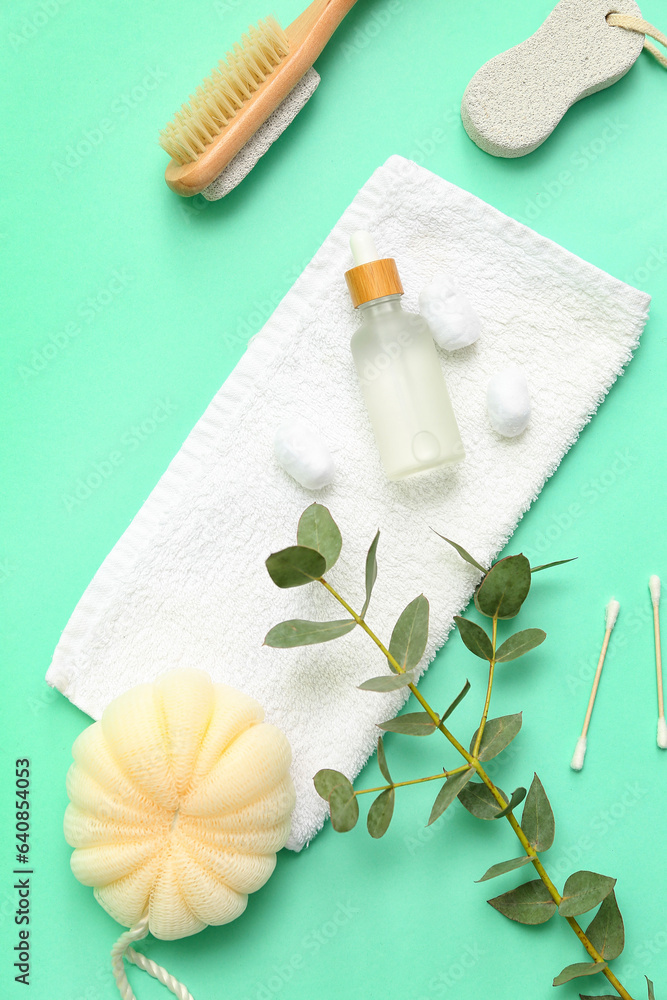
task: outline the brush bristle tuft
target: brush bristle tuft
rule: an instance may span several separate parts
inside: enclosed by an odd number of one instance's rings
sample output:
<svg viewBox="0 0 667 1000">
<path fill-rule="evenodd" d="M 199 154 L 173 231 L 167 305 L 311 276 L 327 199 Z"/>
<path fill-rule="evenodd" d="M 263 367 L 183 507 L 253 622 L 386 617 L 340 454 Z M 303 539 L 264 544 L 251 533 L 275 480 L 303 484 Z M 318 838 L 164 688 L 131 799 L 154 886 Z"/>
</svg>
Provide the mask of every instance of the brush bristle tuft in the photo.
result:
<svg viewBox="0 0 667 1000">
<path fill-rule="evenodd" d="M 661 590 L 661 583 L 660 578 L 656 575 L 651 575 L 649 582 L 649 586 L 652 602 L 655 607 L 659 605 Z"/>
<path fill-rule="evenodd" d="M 202 83 L 160 133 L 159 143 L 166 152 L 181 165 L 195 160 L 221 132 L 238 111 L 288 54 L 289 44 L 285 34 L 275 18 L 269 17 L 249 29 L 242 38 Z"/>
<path fill-rule="evenodd" d="M 606 608 L 606 630 L 608 631 L 614 628 L 620 609 L 620 605 L 618 601 L 614 599 L 611 599 Z"/>
</svg>

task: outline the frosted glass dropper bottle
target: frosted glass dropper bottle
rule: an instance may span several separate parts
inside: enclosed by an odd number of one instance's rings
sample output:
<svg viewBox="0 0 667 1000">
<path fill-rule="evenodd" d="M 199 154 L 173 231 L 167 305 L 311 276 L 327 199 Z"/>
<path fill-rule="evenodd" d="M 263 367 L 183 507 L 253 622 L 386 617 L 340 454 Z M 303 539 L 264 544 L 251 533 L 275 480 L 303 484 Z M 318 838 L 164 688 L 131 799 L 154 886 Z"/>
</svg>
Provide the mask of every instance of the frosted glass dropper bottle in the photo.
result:
<svg viewBox="0 0 667 1000">
<path fill-rule="evenodd" d="M 351 339 L 351 349 L 386 476 L 391 480 L 399 480 L 417 473 L 459 462 L 466 457 L 432 335 L 425 320 L 421 316 L 403 311 L 401 304 L 403 289 L 394 260 L 390 258 L 379 259 L 371 234 L 361 231 L 353 234 L 350 243 L 355 266 L 345 274 L 352 301 L 361 318 L 361 325 Z"/>
</svg>

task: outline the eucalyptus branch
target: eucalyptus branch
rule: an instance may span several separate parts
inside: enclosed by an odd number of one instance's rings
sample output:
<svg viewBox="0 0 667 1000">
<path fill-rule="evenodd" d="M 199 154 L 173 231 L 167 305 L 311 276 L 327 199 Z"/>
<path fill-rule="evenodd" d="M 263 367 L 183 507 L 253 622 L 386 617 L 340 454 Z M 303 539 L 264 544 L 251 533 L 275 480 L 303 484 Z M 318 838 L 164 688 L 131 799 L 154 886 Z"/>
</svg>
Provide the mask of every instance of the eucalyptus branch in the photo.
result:
<svg viewBox="0 0 667 1000">
<path fill-rule="evenodd" d="M 493 616 L 493 656 L 490 662 L 489 677 L 483 714 L 475 740 L 472 753 L 468 753 L 447 728 L 439 722 L 439 717 L 414 685 L 410 683 L 409 688 L 443 734 L 466 760 L 468 765 L 473 768 L 503 810 L 507 807 L 507 801 L 489 777 L 480 762 L 478 756 L 484 728 L 487 720 L 493 684 L 496 648 L 497 616 Z M 548 875 L 535 850 L 530 843 L 510 809 L 505 816 L 557 907 L 563 898 Z M 343 605 L 386 656 L 397 672 L 405 672 L 403 668 L 395 659 L 365 622 L 361 620 L 335 589 L 320 577 L 319 582 Z M 604 958 L 596 949 L 574 917 L 567 917 L 568 922 L 595 963 L 604 963 Z M 632 1000 L 631 996 L 608 967 L 601 970 L 623 1000 Z M 419 782 L 407 781 L 363 791 L 381 791 Z M 419 779 L 428 781 L 433 778 Z"/>
<path fill-rule="evenodd" d="M 360 626 L 386 658 L 390 673 L 367 679 L 359 689 L 383 693 L 408 688 L 424 711 L 404 714 L 380 724 L 381 731 L 413 736 L 430 736 L 437 728 L 465 761 L 462 766 L 417 779 L 394 782 L 389 771 L 382 736 L 378 740 L 378 765 L 387 784 L 355 791 L 348 777 L 333 769 L 320 770 L 314 780 L 317 791 L 329 804 L 333 828 L 341 833 L 353 829 L 359 817 L 358 795 L 379 792 L 368 812 L 367 825 L 372 837 L 382 837 L 392 822 L 396 788 L 443 779 L 429 819 L 432 824 L 457 798 L 470 813 L 482 820 L 507 819 L 525 854 L 492 866 L 479 881 L 486 881 L 531 864 L 538 877 L 487 901 L 503 915 L 522 924 L 543 924 L 557 912 L 567 920 L 593 962 L 569 964 L 553 981 L 556 986 L 579 977 L 603 974 L 623 1000 L 633 1000 L 607 964 L 621 953 L 624 943 L 624 928 L 614 891 L 615 879 L 582 870 L 570 876 L 561 895 L 548 874 L 539 856 L 553 845 L 555 826 L 551 805 L 536 773 L 528 792 L 522 786 L 507 796 L 491 779 L 483 765 L 504 750 L 521 729 L 521 714 L 488 719 L 496 667 L 531 651 L 547 637 L 541 629 L 524 629 L 497 646 L 497 622 L 517 616 L 528 594 L 533 573 L 569 560 L 532 568 L 524 555 L 506 557 L 487 570 L 459 545 L 444 539 L 483 574 L 474 596 L 477 610 L 492 621 L 492 637 L 476 622 L 459 616 L 455 620 L 465 646 L 488 664 L 487 690 L 479 726 L 467 751 L 445 722 L 471 688 L 468 681 L 449 707 L 439 715 L 417 689 L 415 671 L 425 651 L 428 635 L 429 603 L 422 594 L 409 603 L 399 617 L 387 647 L 365 621 L 377 572 L 376 554 L 379 531 L 372 543 L 366 561 L 366 597 L 362 611 L 358 614 L 324 577 L 340 554 L 342 535 L 327 509 L 315 503 L 300 517 L 296 545 L 271 555 L 265 564 L 274 582 L 283 589 L 318 582 L 338 601 L 349 617 L 342 620 L 323 622 L 296 620 L 282 622 L 269 631 L 265 644 L 285 648 L 334 640 Z M 596 914 L 585 932 L 575 917 L 598 907 Z M 524 801 L 521 822 L 513 812 Z M 652 986 L 649 980 L 649 1000 L 655 1000 Z"/>
</svg>

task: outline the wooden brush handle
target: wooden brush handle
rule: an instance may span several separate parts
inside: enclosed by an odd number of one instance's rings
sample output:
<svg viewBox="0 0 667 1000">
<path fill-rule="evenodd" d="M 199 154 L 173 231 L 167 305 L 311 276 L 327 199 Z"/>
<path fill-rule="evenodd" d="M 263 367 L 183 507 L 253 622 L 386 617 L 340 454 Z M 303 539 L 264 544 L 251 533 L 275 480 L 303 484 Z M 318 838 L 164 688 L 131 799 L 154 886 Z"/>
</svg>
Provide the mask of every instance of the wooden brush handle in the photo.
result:
<svg viewBox="0 0 667 1000">
<path fill-rule="evenodd" d="M 166 169 L 165 178 L 170 188 L 183 196 L 190 197 L 200 192 L 214 180 L 283 101 L 315 61 L 339 24 L 357 0 L 315 0 L 285 31 L 290 46 L 288 54 L 199 157 L 195 161 L 180 165 L 173 158 Z"/>
</svg>

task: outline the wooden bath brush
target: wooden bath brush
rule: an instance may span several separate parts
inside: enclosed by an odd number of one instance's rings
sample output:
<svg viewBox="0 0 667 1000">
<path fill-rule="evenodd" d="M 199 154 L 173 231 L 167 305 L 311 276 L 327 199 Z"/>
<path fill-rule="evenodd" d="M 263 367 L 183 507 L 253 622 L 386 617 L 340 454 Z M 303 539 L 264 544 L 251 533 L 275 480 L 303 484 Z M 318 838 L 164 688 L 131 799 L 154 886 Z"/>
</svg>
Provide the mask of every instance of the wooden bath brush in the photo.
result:
<svg viewBox="0 0 667 1000">
<path fill-rule="evenodd" d="M 312 66 L 335 30 L 357 0 L 314 0 L 284 31 L 272 16 L 251 28 L 194 92 L 160 133 L 160 144 L 172 158 L 164 177 L 170 189 L 187 198 L 201 192 L 210 200 L 218 200 L 235 187 L 303 107 L 319 83 L 319 77 Z"/>
</svg>

